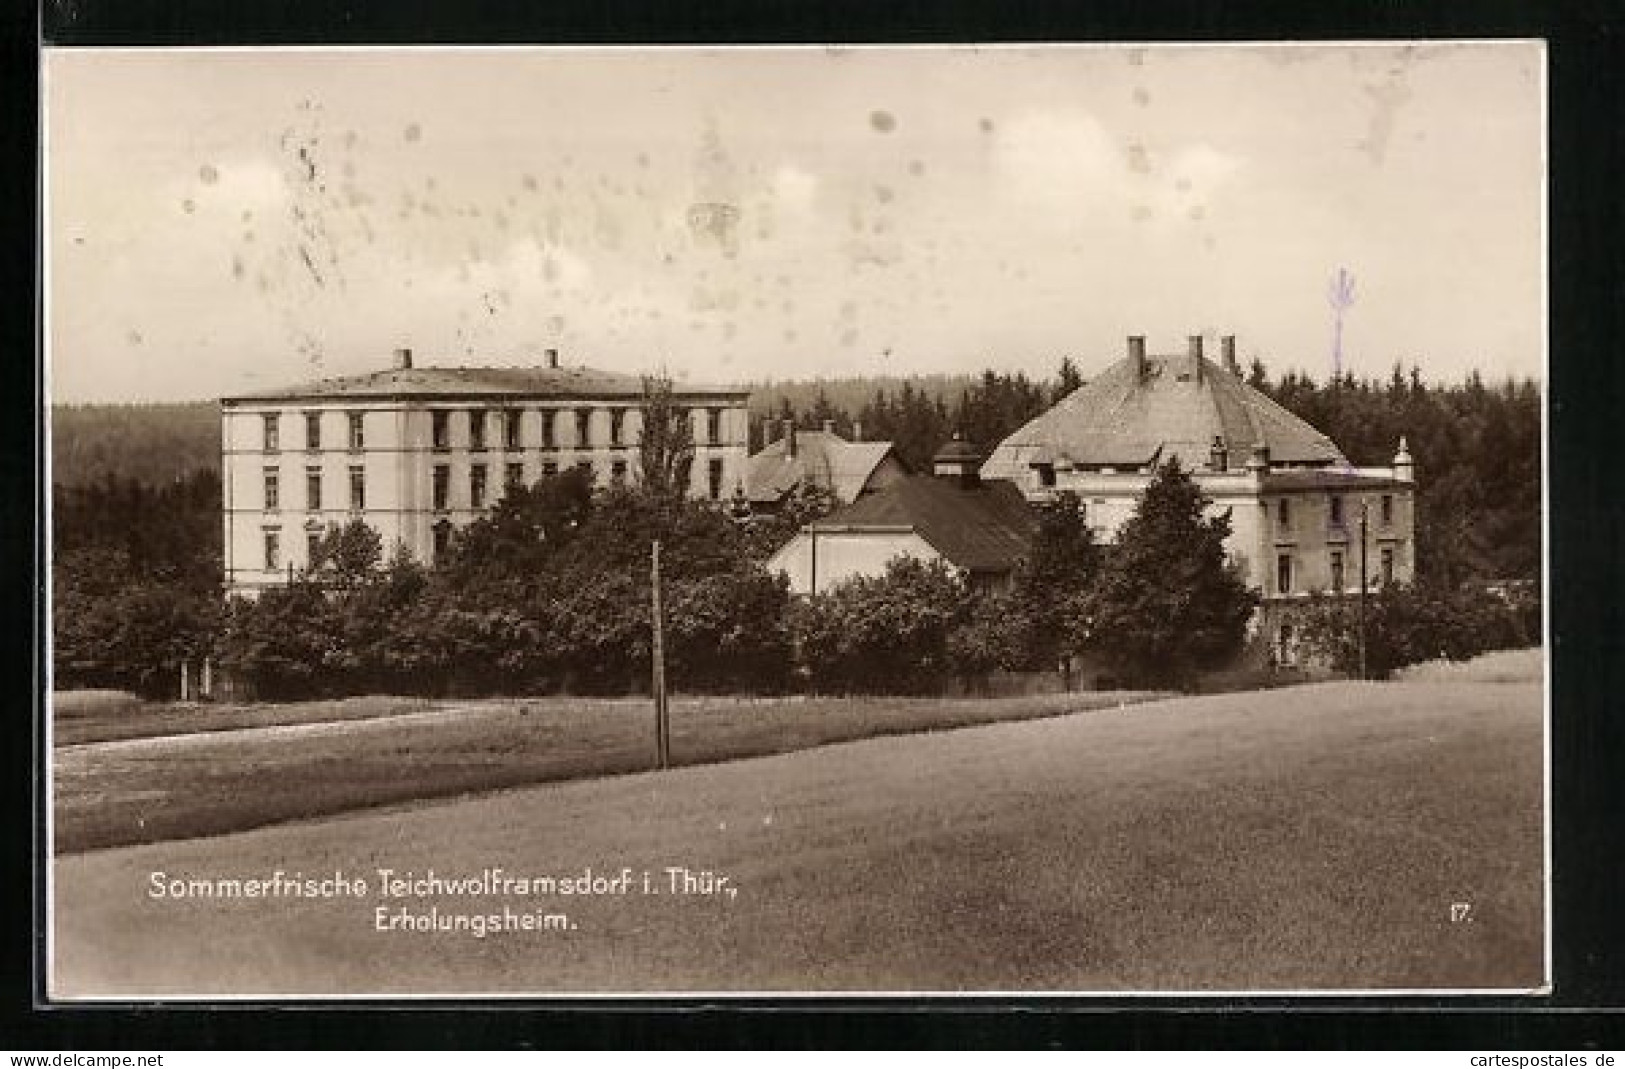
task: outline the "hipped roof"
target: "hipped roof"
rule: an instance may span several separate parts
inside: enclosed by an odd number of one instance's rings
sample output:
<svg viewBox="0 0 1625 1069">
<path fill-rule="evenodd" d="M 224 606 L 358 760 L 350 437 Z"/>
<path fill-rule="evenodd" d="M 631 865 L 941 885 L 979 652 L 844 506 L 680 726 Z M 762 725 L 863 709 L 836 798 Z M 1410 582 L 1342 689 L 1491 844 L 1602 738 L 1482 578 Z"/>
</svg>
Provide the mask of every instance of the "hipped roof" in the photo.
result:
<svg viewBox="0 0 1625 1069">
<path fill-rule="evenodd" d="M 328 378 L 292 386 L 235 395 L 221 399 L 226 404 L 240 402 L 366 398 L 462 399 L 511 397 L 616 398 L 641 397 L 643 390 L 643 377 L 576 365 L 553 367 L 543 365 L 510 367 L 472 367 L 426 366 L 384 369 L 359 375 Z M 736 389 L 675 383 L 672 391 L 679 397 L 706 396 L 744 398 L 747 392 Z"/>
<path fill-rule="evenodd" d="M 1255 444 L 1266 444 L 1274 464 L 1346 465 L 1346 459 L 1331 439 L 1251 386 L 1237 374 L 1204 358 L 1187 356 L 1146 356 L 1144 376 L 1139 373 L 1132 357 L 1120 361 L 1006 438 L 993 452 L 981 471 L 989 478 L 1024 477 L 1033 463 L 1135 469 L 1176 456 L 1187 470 L 1206 465 L 1215 436 L 1222 437 L 1234 465 L 1244 462 Z"/>
<path fill-rule="evenodd" d="M 813 525 L 818 531 L 871 527 L 885 529 L 911 528 L 955 566 L 978 572 L 1009 571 L 1028 550 L 1038 521 L 1019 489 L 1011 481 L 981 481 L 968 485 L 956 477 L 907 476 L 846 506 Z"/>
</svg>

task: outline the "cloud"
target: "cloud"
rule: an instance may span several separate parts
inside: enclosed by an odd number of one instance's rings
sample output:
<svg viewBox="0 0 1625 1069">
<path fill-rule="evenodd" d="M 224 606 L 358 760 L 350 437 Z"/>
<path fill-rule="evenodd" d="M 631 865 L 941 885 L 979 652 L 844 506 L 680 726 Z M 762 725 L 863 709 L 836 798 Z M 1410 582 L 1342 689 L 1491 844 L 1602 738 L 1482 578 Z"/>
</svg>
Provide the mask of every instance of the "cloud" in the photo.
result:
<svg viewBox="0 0 1625 1069">
<path fill-rule="evenodd" d="M 1027 205 L 1059 224 L 1102 219 L 1144 223 L 1204 219 L 1210 202 L 1243 167 L 1243 160 L 1204 141 L 1175 146 L 1149 144 L 1139 139 L 1117 137 L 1087 111 L 1028 111 L 1001 125 L 994 154 L 996 192 L 1000 199 Z"/>
</svg>

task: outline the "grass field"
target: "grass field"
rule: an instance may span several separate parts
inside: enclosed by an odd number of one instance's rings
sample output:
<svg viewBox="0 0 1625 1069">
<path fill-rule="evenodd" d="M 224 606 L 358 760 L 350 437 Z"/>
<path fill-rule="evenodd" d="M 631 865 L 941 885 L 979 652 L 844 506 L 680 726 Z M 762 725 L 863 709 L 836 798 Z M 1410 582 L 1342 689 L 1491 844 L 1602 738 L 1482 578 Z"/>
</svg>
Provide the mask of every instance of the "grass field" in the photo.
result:
<svg viewBox="0 0 1625 1069">
<path fill-rule="evenodd" d="M 1048 719 L 823 747 L 781 756 L 549 786 L 266 828 L 231 836 L 94 852 L 55 861 L 55 995 L 748 991 L 1042 991 L 1534 988 L 1542 982 L 1542 726 L 1538 654 L 1521 654 L 1481 670 L 1381 684 L 1335 683 L 1260 693 L 1177 699 Z M 465 876 L 496 866 L 517 874 L 578 874 L 585 868 L 663 875 L 668 865 L 727 874 L 738 897 L 664 894 L 536 898 L 381 898 L 377 868 Z M 274 870 L 324 876 L 339 870 L 370 883 L 361 899 L 152 899 L 150 877 L 266 877 Z M 445 913 L 541 909 L 568 917 L 569 930 L 499 933 L 378 931 L 376 909 Z"/>
<path fill-rule="evenodd" d="M 55 841 L 59 853 L 224 833 L 365 808 L 541 783 L 638 771 L 653 764 L 653 713 L 648 699 L 543 699 L 436 702 L 404 697 L 250 706 L 149 705 L 100 693 L 59 696 L 53 742 Z M 798 750 L 830 742 L 1054 715 L 1145 700 L 1153 694 L 1116 692 L 1044 695 L 988 700 L 865 699 L 676 699 L 672 705 L 673 762 L 695 764 Z"/>
</svg>

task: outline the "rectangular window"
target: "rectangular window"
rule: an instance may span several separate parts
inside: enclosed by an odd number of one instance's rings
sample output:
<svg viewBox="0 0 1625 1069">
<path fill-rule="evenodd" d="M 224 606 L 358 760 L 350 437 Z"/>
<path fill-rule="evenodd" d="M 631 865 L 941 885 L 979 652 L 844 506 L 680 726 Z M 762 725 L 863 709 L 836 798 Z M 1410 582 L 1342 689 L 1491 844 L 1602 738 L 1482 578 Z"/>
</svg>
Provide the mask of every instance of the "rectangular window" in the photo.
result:
<svg viewBox="0 0 1625 1069">
<path fill-rule="evenodd" d="M 1040 485 L 1045 488 L 1053 488 L 1056 484 L 1056 473 L 1053 464 L 1043 463 L 1035 465 Z"/>
<path fill-rule="evenodd" d="M 707 409 L 707 441 L 711 444 L 722 444 L 722 411 L 718 409 Z"/>
<path fill-rule="evenodd" d="M 443 562 L 449 549 L 452 528 L 449 522 L 442 520 L 433 526 L 433 556 L 435 565 Z"/>
<path fill-rule="evenodd" d="M 471 508 L 484 508 L 487 480 L 487 470 L 485 464 L 473 464 L 470 470 L 470 498 Z"/>
<path fill-rule="evenodd" d="M 470 449 L 474 451 L 482 451 L 486 449 L 486 412 L 479 410 L 472 410 L 468 412 L 469 428 L 469 437 Z"/>
<path fill-rule="evenodd" d="M 610 413 L 610 444 L 615 447 L 623 445 L 624 410 L 614 408 Z"/>
<path fill-rule="evenodd" d="M 503 412 L 503 426 L 504 448 L 510 451 L 522 449 L 522 411 L 510 409 Z"/>
<path fill-rule="evenodd" d="M 1291 516 L 1290 499 L 1286 498 L 1282 498 L 1279 503 L 1279 527 L 1284 531 L 1290 531 L 1291 527 Z"/>
<path fill-rule="evenodd" d="M 307 531 L 306 537 L 307 543 L 307 567 L 312 567 L 316 561 L 320 544 L 323 536 L 317 531 Z"/>
<path fill-rule="evenodd" d="M 543 461 L 542 468 L 543 477 L 552 477 L 558 475 L 558 465 L 556 461 L 551 460 Z"/>
<path fill-rule="evenodd" d="M 348 446 L 350 450 L 355 451 L 363 450 L 365 444 L 364 431 L 364 413 L 349 413 L 348 418 Z"/>
<path fill-rule="evenodd" d="M 267 468 L 264 472 L 264 508 L 268 511 L 275 511 L 280 508 L 279 495 L 279 471 L 274 468 Z"/>
<path fill-rule="evenodd" d="M 627 471 L 627 465 L 625 461 L 621 460 L 614 460 L 611 465 L 611 478 L 613 482 L 618 483 L 624 482 Z"/>
<path fill-rule="evenodd" d="M 1382 584 L 1390 585 L 1394 582 L 1395 554 L 1393 547 L 1384 546 L 1381 551 L 1381 568 Z"/>
<path fill-rule="evenodd" d="M 542 447 L 548 449 L 555 448 L 555 411 L 544 409 L 541 414 Z"/>
<path fill-rule="evenodd" d="M 321 413 L 305 413 L 305 446 L 307 450 L 314 451 L 321 449 Z"/>
<path fill-rule="evenodd" d="M 1277 593 L 1291 593 L 1293 580 L 1293 559 L 1291 554 L 1279 554 L 1277 565 Z"/>
<path fill-rule="evenodd" d="M 270 571 L 278 570 L 281 566 L 280 553 L 280 535 L 278 531 L 272 530 L 265 530 L 263 534 L 264 562 L 265 570 Z"/>
<path fill-rule="evenodd" d="M 317 468 L 307 468 L 306 472 L 307 500 L 307 510 L 314 512 L 320 510 L 322 506 L 322 483 L 321 470 Z"/>
<path fill-rule="evenodd" d="M 1335 592 L 1343 592 L 1345 585 L 1344 557 L 1341 551 L 1334 550 L 1330 552 L 1331 589 Z"/>
<path fill-rule="evenodd" d="M 349 468 L 349 480 L 350 508 L 355 511 L 362 511 L 366 508 L 365 475 L 364 467 L 356 465 Z"/>
<path fill-rule="evenodd" d="M 1390 526 L 1393 521 L 1393 496 L 1386 494 L 1381 496 L 1380 507 L 1381 522 L 1383 526 Z"/>
<path fill-rule="evenodd" d="M 724 465 L 723 458 L 709 458 L 708 465 L 708 495 L 711 500 L 719 500 L 722 496 L 724 472 Z"/>
<path fill-rule="evenodd" d="M 510 490 L 522 487 L 524 483 L 524 466 L 522 462 L 511 462 L 506 465 L 505 480 L 505 486 Z"/>
<path fill-rule="evenodd" d="M 441 464 L 434 467 L 433 472 L 432 494 L 433 506 L 435 510 L 446 510 L 448 506 L 450 471 L 449 465 Z"/>
<path fill-rule="evenodd" d="M 432 426 L 432 447 L 436 450 L 444 450 L 449 449 L 449 412 L 442 410 L 433 410 L 431 414 Z"/>
<path fill-rule="evenodd" d="M 577 446 L 583 448 L 590 445 L 590 425 L 592 413 L 590 409 L 579 409 L 575 412 Z"/>
<path fill-rule="evenodd" d="M 278 414 L 267 414 L 262 417 L 263 421 L 263 452 L 272 453 L 279 452 L 279 426 L 280 418 Z"/>
<path fill-rule="evenodd" d="M 1329 502 L 1330 506 L 1330 522 L 1331 526 L 1340 528 L 1344 526 L 1344 498 L 1340 495 L 1332 495 Z"/>
</svg>

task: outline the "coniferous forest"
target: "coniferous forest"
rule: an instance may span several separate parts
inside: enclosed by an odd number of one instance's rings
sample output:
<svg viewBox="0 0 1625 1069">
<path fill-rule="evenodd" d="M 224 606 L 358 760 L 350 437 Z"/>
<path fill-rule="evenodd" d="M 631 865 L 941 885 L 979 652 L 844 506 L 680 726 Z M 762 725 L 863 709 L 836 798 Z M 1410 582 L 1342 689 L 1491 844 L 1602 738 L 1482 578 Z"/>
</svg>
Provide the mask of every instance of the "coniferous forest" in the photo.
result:
<svg viewBox="0 0 1625 1069">
<path fill-rule="evenodd" d="M 158 694 L 172 690 L 178 662 L 220 653 L 246 626 L 220 596 L 221 531 L 217 409 L 202 405 L 58 407 L 53 413 L 53 607 L 56 686 L 111 686 Z M 1355 465 L 1387 465 L 1401 435 L 1406 436 L 1418 470 L 1418 584 L 1445 591 L 1510 581 L 1538 588 L 1541 572 L 1541 390 L 1533 380 L 1484 383 L 1476 374 L 1451 386 L 1424 382 L 1415 370 L 1396 367 L 1387 379 L 1318 382 L 1294 372 L 1275 379 L 1256 361 L 1249 382 L 1332 437 Z M 935 449 L 957 432 L 987 448 L 1069 392 L 1082 380 L 1070 359 L 1046 380 L 989 371 L 977 377 L 835 380 L 757 386 L 752 393 L 752 450 L 776 436 L 783 418 L 812 429 L 830 420 L 842 434 L 892 441 L 905 462 L 924 472 Z M 816 651 L 819 620 L 803 618 L 751 575 L 781 531 L 773 527 L 738 538 L 713 530 L 717 552 L 694 550 L 704 569 L 674 578 L 711 620 L 772 610 L 802 632 L 763 631 L 779 648 L 798 643 Z M 377 547 L 377 568 L 405 585 L 400 589 L 370 588 L 357 604 L 423 589 L 444 602 L 453 588 L 426 569 L 391 559 L 390 547 Z M 963 613 L 957 630 L 930 639 L 965 663 L 1021 667 L 1022 651 L 977 651 L 979 620 Z M 456 658 L 457 634 L 441 634 L 414 592 L 409 618 L 435 652 L 414 654 L 420 677 Z M 794 685 L 778 652 L 767 650 L 763 681 L 693 679 L 695 686 Z M 525 621 L 460 617 L 472 634 L 525 625 Z M 615 603 L 615 562 L 599 562 L 604 597 Z M 598 523 L 629 515 L 634 503 L 611 501 Z M 634 684 L 619 678 L 564 682 L 609 690 Z M 626 674 L 636 673 L 635 620 L 627 634 Z M 277 662 L 297 676 L 297 650 Z M 600 635 L 581 638 L 611 648 L 618 640 Z M 561 685 L 556 666 L 550 666 L 548 687 Z M 481 558 L 472 552 L 452 557 L 466 563 Z M 308 590 L 293 601 L 312 607 Z M 702 647 L 716 636 L 695 633 Z"/>
</svg>

